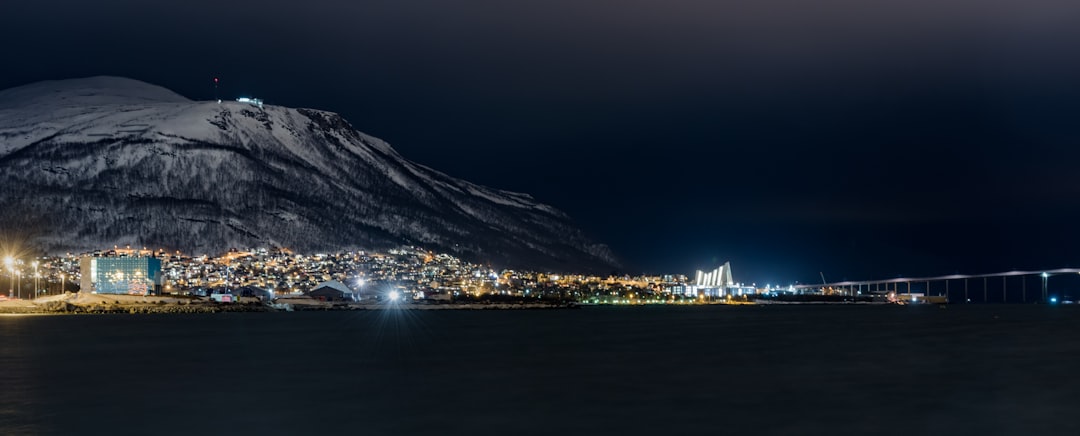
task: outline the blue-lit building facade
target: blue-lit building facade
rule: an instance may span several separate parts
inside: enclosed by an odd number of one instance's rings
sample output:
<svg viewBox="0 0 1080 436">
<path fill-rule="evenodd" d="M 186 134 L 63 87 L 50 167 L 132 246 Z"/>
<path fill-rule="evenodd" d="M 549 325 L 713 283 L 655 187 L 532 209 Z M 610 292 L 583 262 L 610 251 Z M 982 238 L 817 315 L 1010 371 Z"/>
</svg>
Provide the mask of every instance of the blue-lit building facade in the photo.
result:
<svg viewBox="0 0 1080 436">
<path fill-rule="evenodd" d="M 142 256 L 112 256 L 106 257 L 86 256 L 80 259 L 81 277 L 81 292 L 105 294 L 156 295 L 160 294 L 162 279 L 162 261 L 158 258 Z"/>
</svg>

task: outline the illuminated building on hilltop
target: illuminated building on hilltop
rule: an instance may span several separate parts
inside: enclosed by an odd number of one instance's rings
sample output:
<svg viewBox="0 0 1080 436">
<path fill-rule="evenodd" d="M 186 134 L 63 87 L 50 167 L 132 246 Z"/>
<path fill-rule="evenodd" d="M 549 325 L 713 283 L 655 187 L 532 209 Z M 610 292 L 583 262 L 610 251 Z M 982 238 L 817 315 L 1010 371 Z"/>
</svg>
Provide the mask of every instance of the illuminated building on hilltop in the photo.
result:
<svg viewBox="0 0 1080 436">
<path fill-rule="evenodd" d="M 241 97 L 236 100 L 241 103 L 246 103 L 253 106 L 259 107 L 260 109 L 263 108 L 263 101 L 257 98 Z"/>
<path fill-rule="evenodd" d="M 160 294 L 162 278 L 162 262 L 158 258 L 141 256 L 129 257 L 125 256 L 109 257 L 83 256 L 80 260 L 81 273 L 82 278 L 80 291 L 101 294 L 122 294 L 143 295 Z"/>
</svg>

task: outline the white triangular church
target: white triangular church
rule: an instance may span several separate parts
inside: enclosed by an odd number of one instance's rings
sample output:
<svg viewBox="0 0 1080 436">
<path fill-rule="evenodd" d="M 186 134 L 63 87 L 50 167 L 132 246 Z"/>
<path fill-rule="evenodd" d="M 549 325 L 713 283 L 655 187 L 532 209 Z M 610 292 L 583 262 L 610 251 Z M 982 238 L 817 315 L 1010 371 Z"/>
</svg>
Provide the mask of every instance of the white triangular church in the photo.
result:
<svg viewBox="0 0 1080 436">
<path fill-rule="evenodd" d="M 700 270 L 696 271 L 695 286 L 713 288 L 727 288 L 735 286 L 732 276 L 730 262 L 725 262 L 723 265 L 712 271 L 706 272 Z"/>
</svg>

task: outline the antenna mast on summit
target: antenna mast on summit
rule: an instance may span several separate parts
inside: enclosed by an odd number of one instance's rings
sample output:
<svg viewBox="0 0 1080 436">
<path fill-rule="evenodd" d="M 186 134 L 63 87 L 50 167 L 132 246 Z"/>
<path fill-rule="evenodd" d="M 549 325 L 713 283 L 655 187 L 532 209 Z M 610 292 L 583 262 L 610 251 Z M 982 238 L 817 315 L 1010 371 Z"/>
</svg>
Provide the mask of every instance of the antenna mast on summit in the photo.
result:
<svg viewBox="0 0 1080 436">
<path fill-rule="evenodd" d="M 220 105 L 221 101 L 219 94 L 218 89 L 219 80 L 218 77 L 214 77 L 213 79 L 214 91 L 214 97 Z"/>
</svg>

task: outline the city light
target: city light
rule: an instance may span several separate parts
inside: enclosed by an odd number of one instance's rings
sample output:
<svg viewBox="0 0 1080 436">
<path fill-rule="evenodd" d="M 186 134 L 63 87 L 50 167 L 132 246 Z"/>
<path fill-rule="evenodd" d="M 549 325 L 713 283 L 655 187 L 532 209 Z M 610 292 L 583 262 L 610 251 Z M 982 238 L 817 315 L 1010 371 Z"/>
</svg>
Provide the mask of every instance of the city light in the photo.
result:
<svg viewBox="0 0 1080 436">
<path fill-rule="evenodd" d="M 390 301 L 399 301 L 401 297 L 399 292 L 397 291 L 392 291 L 388 294 Z"/>
</svg>

